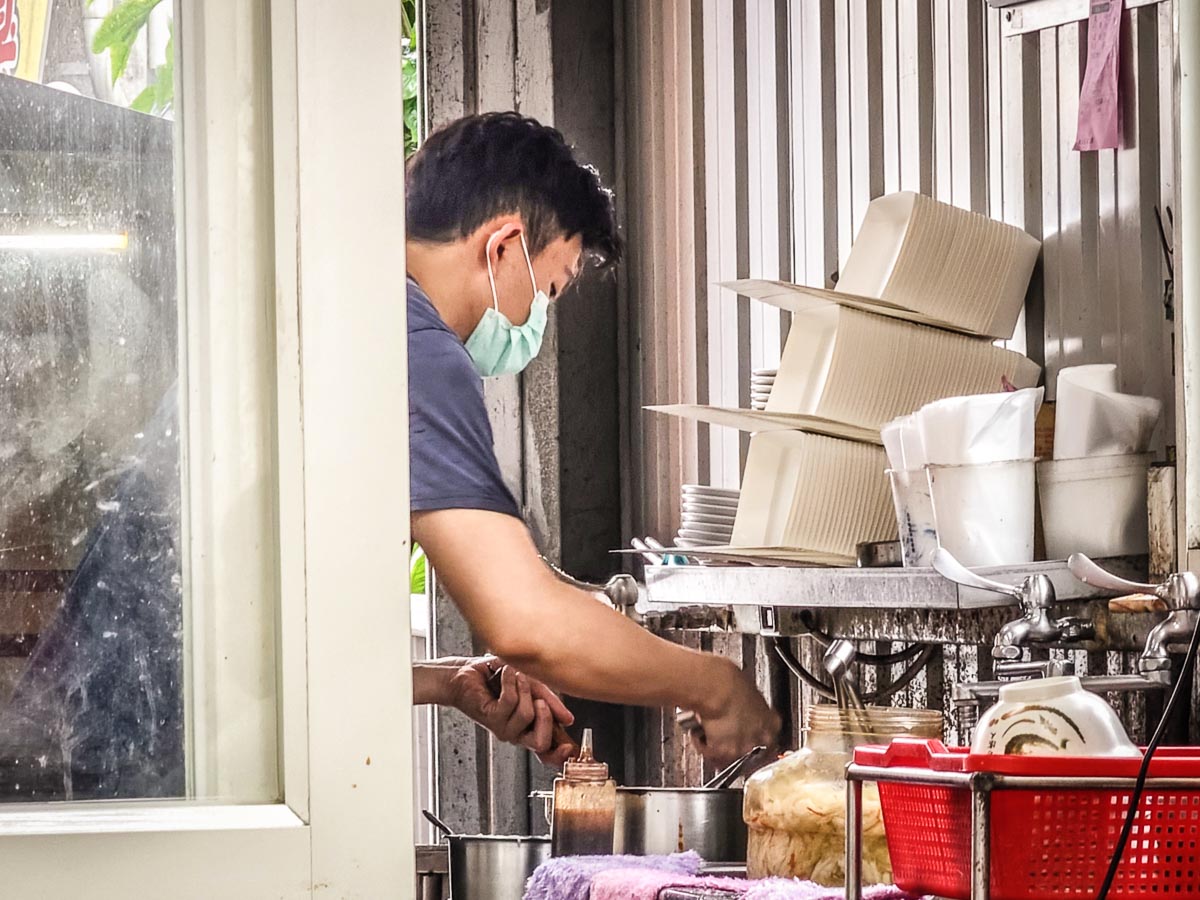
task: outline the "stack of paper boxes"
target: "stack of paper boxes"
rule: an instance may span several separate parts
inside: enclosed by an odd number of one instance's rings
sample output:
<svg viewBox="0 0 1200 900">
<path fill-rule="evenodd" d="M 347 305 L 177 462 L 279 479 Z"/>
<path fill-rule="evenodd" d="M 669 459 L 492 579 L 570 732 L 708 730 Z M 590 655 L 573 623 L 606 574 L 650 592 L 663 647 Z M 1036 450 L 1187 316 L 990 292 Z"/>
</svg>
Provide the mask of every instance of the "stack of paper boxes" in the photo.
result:
<svg viewBox="0 0 1200 900">
<path fill-rule="evenodd" d="M 993 343 L 1012 336 L 1039 250 L 1039 242 L 1019 229 L 906 191 L 873 200 L 834 291 L 759 279 L 725 283 L 733 294 L 762 301 L 794 313 L 771 395 L 763 411 L 689 405 L 649 407 L 659 412 L 752 432 L 732 540 L 728 547 L 710 548 L 713 556 L 831 565 L 853 564 L 857 543 L 896 539 L 896 522 L 885 472 L 887 465 L 879 430 L 888 421 L 942 397 L 999 391 L 1006 382 L 1017 388 L 1035 386 L 1041 370 L 1027 358 Z"/>
</svg>

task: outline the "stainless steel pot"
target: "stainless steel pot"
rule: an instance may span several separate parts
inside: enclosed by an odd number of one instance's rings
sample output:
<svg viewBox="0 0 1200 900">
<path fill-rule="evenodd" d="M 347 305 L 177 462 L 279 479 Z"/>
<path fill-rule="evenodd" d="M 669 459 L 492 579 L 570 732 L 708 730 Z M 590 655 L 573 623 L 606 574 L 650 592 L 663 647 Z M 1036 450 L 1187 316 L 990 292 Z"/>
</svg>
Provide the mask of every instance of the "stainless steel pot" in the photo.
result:
<svg viewBox="0 0 1200 900">
<path fill-rule="evenodd" d="M 673 853 L 693 849 L 706 861 L 714 863 L 740 863 L 746 861 L 747 829 L 742 817 L 743 793 L 741 789 L 693 788 L 689 789 L 618 787 L 614 844 L 614 852 L 644 855 Z"/>
<path fill-rule="evenodd" d="M 550 839 L 542 837 L 475 835 L 450 835 L 448 839 L 450 862 L 450 890 L 452 900 L 510 900 L 523 896 L 526 882 L 538 865 L 550 858 Z"/>
</svg>

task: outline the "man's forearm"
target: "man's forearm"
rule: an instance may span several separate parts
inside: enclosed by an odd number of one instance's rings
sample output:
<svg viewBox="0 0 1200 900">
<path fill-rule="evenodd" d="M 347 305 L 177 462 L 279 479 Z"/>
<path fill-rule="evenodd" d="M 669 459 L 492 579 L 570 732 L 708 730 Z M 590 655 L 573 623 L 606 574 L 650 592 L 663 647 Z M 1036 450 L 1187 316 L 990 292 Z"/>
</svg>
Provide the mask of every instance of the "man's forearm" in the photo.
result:
<svg viewBox="0 0 1200 900">
<path fill-rule="evenodd" d="M 530 621 L 510 620 L 504 629 L 505 643 L 496 650 L 510 662 L 559 691 L 582 698 L 646 706 L 680 705 L 703 712 L 720 707 L 725 698 L 714 694 L 725 687 L 729 673 L 720 670 L 736 668 L 727 660 L 676 645 L 655 636 L 586 592 L 555 580 L 548 582 Z"/>
<path fill-rule="evenodd" d="M 414 663 L 412 668 L 413 686 L 413 703 L 418 705 L 423 704 L 447 704 L 450 696 L 449 679 L 462 660 L 446 658 L 437 660 L 430 660 Z"/>
</svg>

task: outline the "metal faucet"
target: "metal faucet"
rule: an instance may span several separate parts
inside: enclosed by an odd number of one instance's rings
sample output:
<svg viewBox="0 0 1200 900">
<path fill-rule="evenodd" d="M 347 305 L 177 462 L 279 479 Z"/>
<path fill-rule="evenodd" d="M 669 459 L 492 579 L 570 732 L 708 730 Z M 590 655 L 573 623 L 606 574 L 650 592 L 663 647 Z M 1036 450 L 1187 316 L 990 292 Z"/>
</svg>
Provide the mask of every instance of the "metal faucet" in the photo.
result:
<svg viewBox="0 0 1200 900">
<path fill-rule="evenodd" d="M 1172 678 L 1169 650 L 1171 646 L 1189 643 L 1200 619 L 1200 576 L 1190 572 L 1174 573 L 1160 584 L 1147 584 L 1128 581 L 1104 570 L 1084 554 L 1073 554 L 1068 561 L 1068 568 L 1075 577 L 1086 584 L 1108 590 L 1147 594 L 1158 597 L 1166 604 L 1168 611 L 1167 617 L 1150 631 L 1138 663 L 1139 674 L 1161 685 L 1170 685 Z"/>
<path fill-rule="evenodd" d="M 933 560 L 933 566 L 942 576 L 960 585 L 1007 595 L 1017 600 L 1023 612 L 1022 616 L 1003 625 L 995 639 L 991 653 L 992 657 L 999 662 L 1020 660 L 1024 648 L 1039 645 L 1086 641 L 1094 638 L 1095 632 L 1094 624 L 1088 619 L 1073 617 L 1055 618 L 1051 612 L 1057 600 L 1053 584 L 1046 574 L 1029 575 L 1019 586 L 1006 584 L 981 577 L 964 566 L 944 549 L 938 549 Z"/>
</svg>

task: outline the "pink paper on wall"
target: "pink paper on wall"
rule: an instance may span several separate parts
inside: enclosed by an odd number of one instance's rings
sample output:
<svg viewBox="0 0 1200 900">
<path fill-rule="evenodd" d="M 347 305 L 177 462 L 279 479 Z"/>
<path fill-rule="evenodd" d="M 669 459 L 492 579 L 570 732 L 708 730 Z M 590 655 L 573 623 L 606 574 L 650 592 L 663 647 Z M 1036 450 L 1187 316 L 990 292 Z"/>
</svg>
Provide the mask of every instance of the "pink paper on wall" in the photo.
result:
<svg viewBox="0 0 1200 900">
<path fill-rule="evenodd" d="M 1124 0 L 1092 0 L 1090 7 L 1087 65 L 1080 96 L 1077 135 L 1074 150 L 1085 151 L 1118 148 L 1120 140 L 1119 70 L 1120 60 L 1120 34 Z"/>
</svg>

